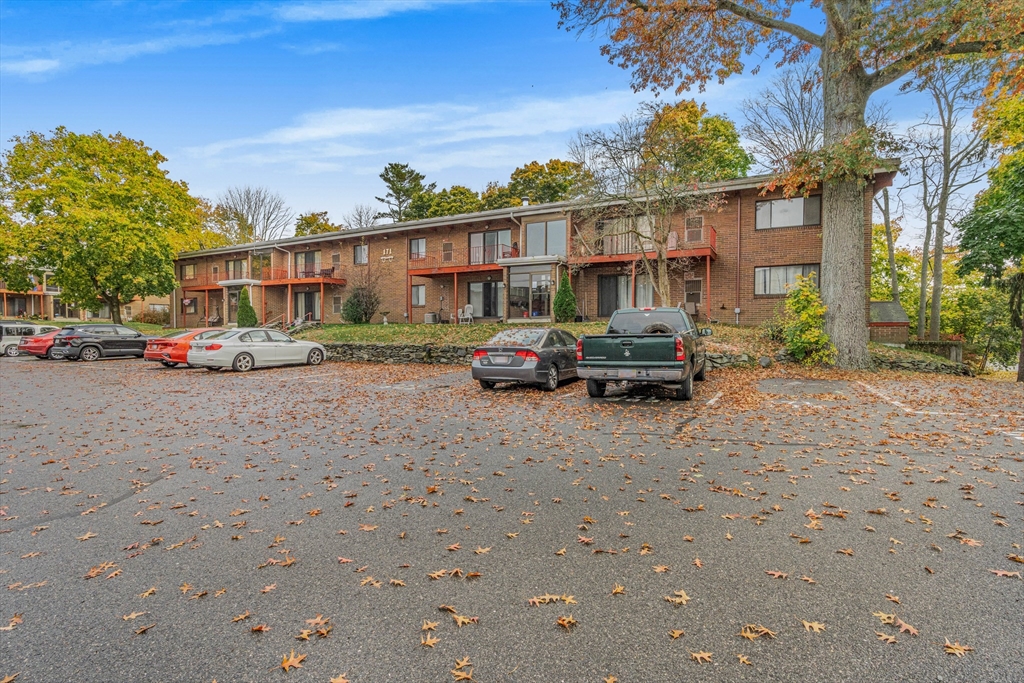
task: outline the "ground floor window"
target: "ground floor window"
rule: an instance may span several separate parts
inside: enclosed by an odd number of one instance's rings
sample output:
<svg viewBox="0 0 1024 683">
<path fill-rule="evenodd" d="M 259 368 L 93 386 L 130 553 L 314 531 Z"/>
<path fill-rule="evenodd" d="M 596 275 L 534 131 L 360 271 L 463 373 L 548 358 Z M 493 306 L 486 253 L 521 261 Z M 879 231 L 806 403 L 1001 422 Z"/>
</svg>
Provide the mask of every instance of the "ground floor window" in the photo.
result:
<svg viewBox="0 0 1024 683">
<path fill-rule="evenodd" d="M 614 311 L 620 308 L 630 307 L 630 277 L 626 275 L 600 275 L 598 279 L 598 316 L 603 317 L 610 317 Z"/>
<path fill-rule="evenodd" d="M 635 306 L 639 308 L 654 307 L 654 288 L 651 279 L 647 274 L 637 276 L 636 281 Z"/>
<path fill-rule="evenodd" d="M 795 284 L 797 276 L 808 276 L 814 274 L 816 281 L 819 271 L 819 264 L 805 264 L 801 265 L 779 266 L 755 268 L 755 295 L 786 295 L 787 287 Z"/>
<path fill-rule="evenodd" d="M 685 281 L 685 303 L 689 304 L 693 304 L 698 307 L 701 305 L 702 299 L 702 287 L 703 281 L 700 279 L 691 279 Z"/>
<path fill-rule="evenodd" d="M 425 306 L 425 285 L 413 285 L 411 288 L 411 306 Z"/>
<path fill-rule="evenodd" d="M 75 308 L 64 303 L 58 298 L 55 297 L 52 301 L 53 309 L 53 318 L 68 318 L 75 317 L 76 313 L 76 309 Z"/>
<path fill-rule="evenodd" d="M 521 270 L 517 269 L 510 270 L 509 308 L 511 317 L 515 318 L 524 317 L 548 317 L 550 313 L 550 306 L 552 279 L 550 268 L 545 266 L 543 270 L 526 268 Z"/>
<path fill-rule="evenodd" d="M 188 314 L 195 314 L 197 311 L 197 300 L 194 298 L 182 299 L 183 313 Z"/>
<path fill-rule="evenodd" d="M 333 296 L 333 313 L 338 314 L 342 313 L 343 304 L 343 300 L 342 296 L 337 296 Z"/>
<path fill-rule="evenodd" d="M 500 282 L 478 282 L 469 284 L 469 302 L 472 306 L 474 317 L 500 317 L 504 315 L 504 284 Z"/>
<path fill-rule="evenodd" d="M 310 292 L 294 292 L 294 314 L 296 320 L 311 321 L 320 321 L 320 291 L 312 291 Z"/>
</svg>

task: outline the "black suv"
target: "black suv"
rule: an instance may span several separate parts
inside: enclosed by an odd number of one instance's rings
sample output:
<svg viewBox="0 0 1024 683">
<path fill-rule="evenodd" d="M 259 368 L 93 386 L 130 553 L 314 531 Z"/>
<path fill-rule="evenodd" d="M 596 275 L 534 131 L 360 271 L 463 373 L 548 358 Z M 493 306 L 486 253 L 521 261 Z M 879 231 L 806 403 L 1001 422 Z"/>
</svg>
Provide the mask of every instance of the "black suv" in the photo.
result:
<svg viewBox="0 0 1024 683">
<path fill-rule="evenodd" d="M 147 343 L 149 338 L 136 331 L 126 327 L 110 324 L 90 324 L 65 327 L 55 336 L 51 354 L 54 359 L 64 358 L 74 360 L 93 361 L 103 357 L 113 357 L 130 356 L 143 357 Z"/>
</svg>

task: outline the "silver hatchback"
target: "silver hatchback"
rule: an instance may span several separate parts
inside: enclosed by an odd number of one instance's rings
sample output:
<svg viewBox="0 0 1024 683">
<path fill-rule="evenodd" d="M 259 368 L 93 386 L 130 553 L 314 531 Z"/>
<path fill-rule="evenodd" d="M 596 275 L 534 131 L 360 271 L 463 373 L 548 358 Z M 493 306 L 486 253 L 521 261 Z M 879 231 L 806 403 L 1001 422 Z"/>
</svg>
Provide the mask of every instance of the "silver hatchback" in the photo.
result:
<svg viewBox="0 0 1024 683">
<path fill-rule="evenodd" d="M 538 328 L 507 329 L 496 335 L 484 345 L 474 351 L 472 365 L 472 377 L 485 389 L 492 389 L 498 382 L 510 382 L 538 384 L 546 391 L 554 391 L 561 380 L 576 378 L 576 338 L 568 332 L 560 329 Z"/>
</svg>

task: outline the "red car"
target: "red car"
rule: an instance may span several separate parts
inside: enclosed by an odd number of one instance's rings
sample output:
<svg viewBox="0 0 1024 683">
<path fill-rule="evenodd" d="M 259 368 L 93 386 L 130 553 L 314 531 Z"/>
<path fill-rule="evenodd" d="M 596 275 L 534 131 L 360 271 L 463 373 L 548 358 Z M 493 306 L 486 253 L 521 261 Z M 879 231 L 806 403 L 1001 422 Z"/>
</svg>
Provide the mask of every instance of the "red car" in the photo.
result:
<svg viewBox="0 0 1024 683">
<path fill-rule="evenodd" d="M 187 355 L 191 341 L 204 339 L 224 331 L 224 328 L 201 328 L 181 332 L 162 338 L 150 340 L 147 344 L 144 354 L 144 359 L 148 361 L 160 362 L 167 367 L 174 367 L 180 364 L 187 364 Z"/>
<path fill-rule="evenodd" d="M 18 350 L 20 354 L 24 354 L 33 355 L 41 359 L 52 359 L 51 350 L 54 343 L 54 337 L 62 330 L 57 329 L 38 335 L 21 337 L 18 346 Z"/>
</svg>

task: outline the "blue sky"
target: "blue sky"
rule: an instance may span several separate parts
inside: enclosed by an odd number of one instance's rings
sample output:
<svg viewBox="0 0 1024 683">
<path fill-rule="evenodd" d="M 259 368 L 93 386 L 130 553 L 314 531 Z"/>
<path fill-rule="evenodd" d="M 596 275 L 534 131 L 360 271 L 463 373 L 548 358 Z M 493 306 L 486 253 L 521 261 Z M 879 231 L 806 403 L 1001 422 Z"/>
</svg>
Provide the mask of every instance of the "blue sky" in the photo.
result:
<svg viewBox="0 0 1024 683">
<path fill-rule="evenodd" d="M 528 162 L 566 156 L 566 142 L 579 130 L 608 125 L 653 95 L 631 92 L 628 72 L 611 65 L 599 53 L 600 40 L 572 35 L 557 28 L 557 15 L 547 2 L 436 2 L 409 0 L 318 2 L 60 2 L 4 0 L 0 4 L 0 137 L 5 150 L 12 136 L 62 125 L 79 132 L 125 133 L 164 153 L 171 177 L 187 181 L 193 193 L 213 199 L 232 185 L 261 185 L 281 193 L 296 212 L 327 210 L 336 222 L 356 203 L 374 204 L 383 189 L 377 173 L 390 161 L 408 162 L 440 187 L 460 183 L 481 191 L 489 180 L 506 181 L 514 168 Z M 769 59 L 759 76 L 742 75 L 691 96 L 740 123 L 739 103 L 765 84 L 775 71 Z M 917 99 L 902 103 L 901 112 L 914 118 L 922 108 Z"/>
</svg>

